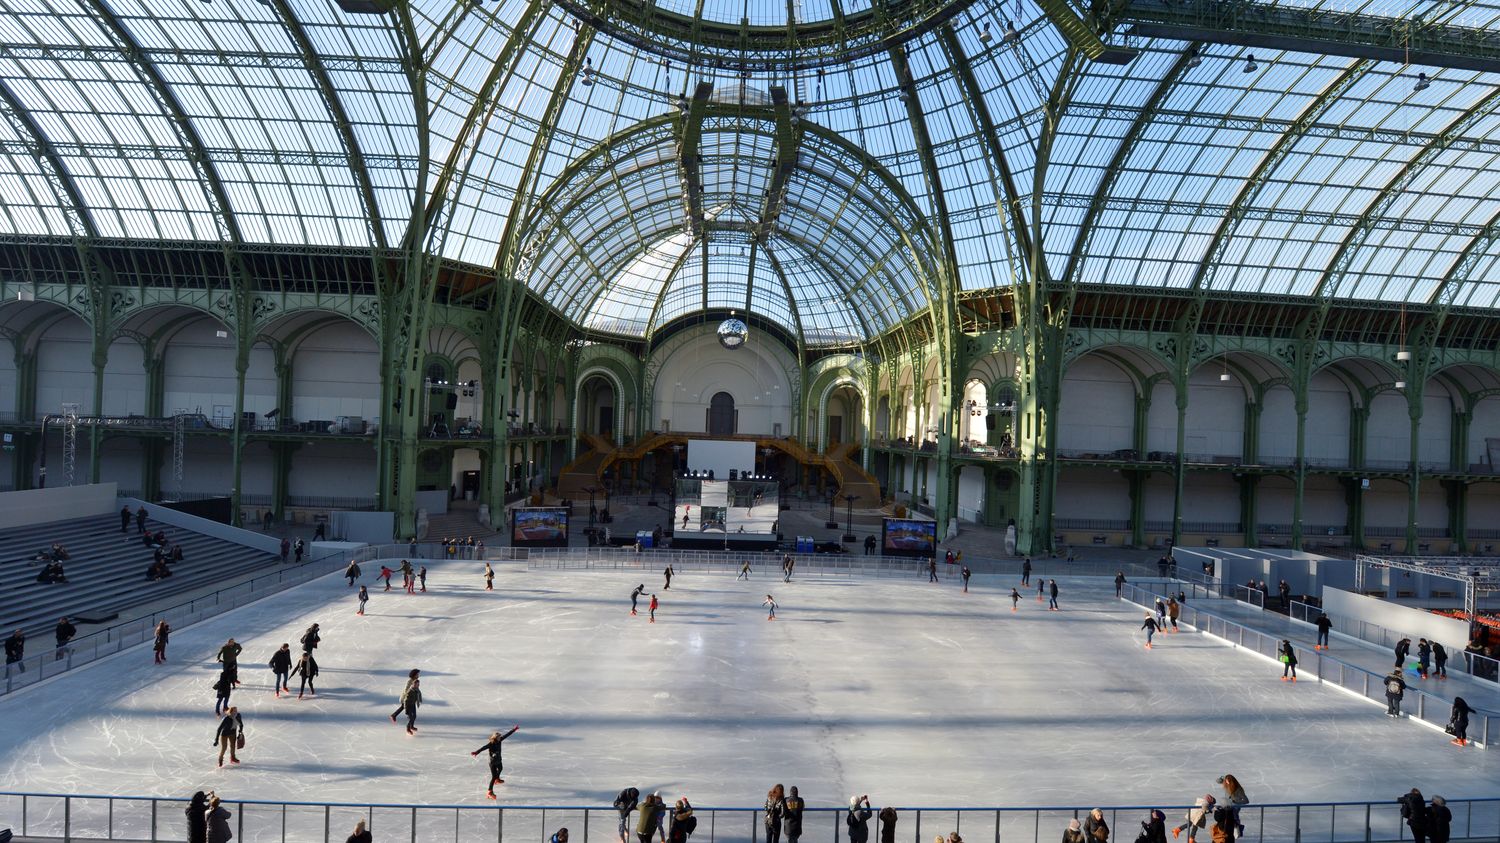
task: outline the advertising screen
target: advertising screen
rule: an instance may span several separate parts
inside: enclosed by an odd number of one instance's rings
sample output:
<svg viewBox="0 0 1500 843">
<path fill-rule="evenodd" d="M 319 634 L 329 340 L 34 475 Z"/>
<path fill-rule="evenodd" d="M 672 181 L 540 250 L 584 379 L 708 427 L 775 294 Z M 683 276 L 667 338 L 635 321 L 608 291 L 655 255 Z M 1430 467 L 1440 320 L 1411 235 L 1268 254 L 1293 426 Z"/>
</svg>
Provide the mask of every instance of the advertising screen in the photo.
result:
<svg viewBox="0 0 1500 843">
<path fill-rule="evenodd" d="M 543 547 L 549 546 L 560 547 L 568 546 L 568 518 L 566 509 L 556 508 L 517 508 L 513 512 L 512 544 L 516 546 Z"/>
<path fill-rule="evenodd" d="M 884 555 L 921 557 L 928 558 L 936 556 L 937 537 L 935 521 L 888 518 L 884 518 L 882 529 L 882 546 Z"/>
</svg>

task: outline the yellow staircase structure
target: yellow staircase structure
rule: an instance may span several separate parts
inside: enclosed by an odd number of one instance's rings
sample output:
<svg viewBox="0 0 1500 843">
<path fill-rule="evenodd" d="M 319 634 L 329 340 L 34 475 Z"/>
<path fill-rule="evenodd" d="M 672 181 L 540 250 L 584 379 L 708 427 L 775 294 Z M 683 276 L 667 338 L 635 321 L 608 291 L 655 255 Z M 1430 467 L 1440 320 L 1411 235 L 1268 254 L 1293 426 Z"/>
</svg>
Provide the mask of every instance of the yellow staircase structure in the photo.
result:
<svg viewBox="0 0 1500 843">
<path fill-rule="evenodd" d="M 604 437 L 590 433 L 581 433 L 578 438 L 588 449 L 579 454 L 577 458 L 563 467 L 559 474 L 557 494 L 560 498 L 569 499 L 588 496 L 587 488 L 599 486 L 602 472 L 607 460 L 616 452 L 614 444 Z"/>
</svg>

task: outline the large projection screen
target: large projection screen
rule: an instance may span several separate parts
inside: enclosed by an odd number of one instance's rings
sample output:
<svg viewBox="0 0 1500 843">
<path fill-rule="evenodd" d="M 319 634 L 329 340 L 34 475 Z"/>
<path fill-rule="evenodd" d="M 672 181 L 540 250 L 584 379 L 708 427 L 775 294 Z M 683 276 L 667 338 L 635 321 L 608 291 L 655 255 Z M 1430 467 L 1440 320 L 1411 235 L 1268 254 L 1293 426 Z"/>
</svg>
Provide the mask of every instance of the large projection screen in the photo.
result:
<svg viewBox="0 0 1500 843">
<path fill-rule="evenodd" d="M 731 538 L 737 536 L 763 538 L 773 536 L 777 531 L 779 515 L 779 488 L 776 481 L 678 479 L 676 502 L 673 527 L 675 536 L 711 535 Z"/>
<path fill-rule="evenodd" d="M 754 473 L 756 467 L 755 443 L 751 441 L 689 440 L 687 444 L 687 468 L 691 471 L 714 471 L 715 480 L 729 480 L 729 470 Z"/>
</svg>

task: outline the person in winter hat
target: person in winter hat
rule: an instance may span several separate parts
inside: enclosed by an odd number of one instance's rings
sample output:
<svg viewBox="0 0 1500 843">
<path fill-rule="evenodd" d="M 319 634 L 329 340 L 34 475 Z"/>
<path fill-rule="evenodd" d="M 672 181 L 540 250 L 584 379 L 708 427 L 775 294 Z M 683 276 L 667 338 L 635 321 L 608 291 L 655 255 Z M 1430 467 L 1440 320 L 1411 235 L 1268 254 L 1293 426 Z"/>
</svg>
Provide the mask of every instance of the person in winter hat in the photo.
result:
<svg viewBox="0 0 1500 843">
<path fill-rule="evenodd" d="M 1142 831 L 1137 838 L 1137 843 L 1166 843 L 1165 815 L 1161 810 L 1153 809 L 1148 816 L 1148 819 L 1141 822 Z"/>
<path fill-rule="evenodd" d="M 1189 829 L 1188 840 L 1195 841 L 1197 830 L 1206 826 L 1207 818 L 1215 803 L 1215 798 L 1210 794 L 1205 794 L 1195 800 L 1195 807 L 1187 812 L 1184 823 L 1174 828 L 1172 832 L 1174 839 L 1178 837 L 1183 829 Z"/>
<path fill-rule="evenodd" d="M 805 801 L 800 797 L 797 786 L 791 786 L 789 795 L 783 800 L 782 830 L 787 843 L 796 843 L 802 834 L 802 824 Z"/>
<path fill-rule="evenodd" d="M 1443 797 L 1435 795 L 1432 799 L 1427 811 L 1427 832 L 1430 843 L 1449 843 L 1452 815 Z"/>
<path fill-rule="evenodd" d="M 1062 835 L 1062 843 L 1086 843 L 1079 820 L 1073 818 L 1069 823 Z"/>
<path fill-rule="evenodd" d="M 895 830 L 898 819 L 897 812 L 893 806 L 884 806 L 877 815 L 880 832 L 880 843 L 895 843 Z"/>
<path fill-rule="evenodd" d="M 1388 705 L 1388 716 L 1399 717 L 1401 713 L 1401 703 L 1406 685 L 1401 670 L 1397 668 L 1392 670 L 1385 678 L 1385 688 Z"/>
<path fill-rule="evenodd" d="M 1233 774 L 1226 774 L 1218 778 L 1217 783 L 1221 785 L 1230 803 L 1230 808 L 1233 812 L 1236 828 L 1236 837 L 1244 837 L 1244 826 L 1240 816 L 1242 808 L 1250 802 L 1243 787 Z"/>
<path fill-rule="evenodd" d="M 1428 827 L 1428 819 L 1426 803 L 1420 791 L 1416 788 L 1412 788 L 1408 793 L 1396 800 L 1401 807 L 1401 815 L 1408 825 L 1415 843 L 1425 843 Z"/>
<path fill-rule="evenodd" d="M 870 807 L 868 796 L 857 796 L 850 797 L 849 810 L 845 818 L 849 843 L 868 843 L 869 837 L 868 823 L 873 814 Z"/>
<path fill-rule="evenodd" d="M 627 828 L 629 814 L 637 809 L 639 802 L 639 790 L 634 787 L 629 787 L 622 790 L 613 803 L 613 807 L 619 814 L 618 834 L 622 843 L 628 843 Z"/>
</svg>

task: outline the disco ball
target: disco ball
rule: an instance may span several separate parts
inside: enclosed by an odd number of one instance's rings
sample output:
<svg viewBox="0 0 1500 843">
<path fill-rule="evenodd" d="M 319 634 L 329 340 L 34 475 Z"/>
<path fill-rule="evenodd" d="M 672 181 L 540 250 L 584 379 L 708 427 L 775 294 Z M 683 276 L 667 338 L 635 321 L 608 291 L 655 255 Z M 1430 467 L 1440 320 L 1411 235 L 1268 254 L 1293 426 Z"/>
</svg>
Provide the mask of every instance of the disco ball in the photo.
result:
<svg viewBox="0 0 1500 843">
<path fill-rule="evenodd" d="M 718 341 L 727 349 L 734 350 L 739 348 L 747 341 L 748 329 L 745 323 L 737 318 L 729 318 L 722 322 L 717 330 Z"/>
</svg>

